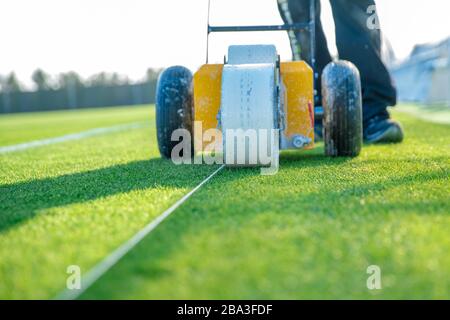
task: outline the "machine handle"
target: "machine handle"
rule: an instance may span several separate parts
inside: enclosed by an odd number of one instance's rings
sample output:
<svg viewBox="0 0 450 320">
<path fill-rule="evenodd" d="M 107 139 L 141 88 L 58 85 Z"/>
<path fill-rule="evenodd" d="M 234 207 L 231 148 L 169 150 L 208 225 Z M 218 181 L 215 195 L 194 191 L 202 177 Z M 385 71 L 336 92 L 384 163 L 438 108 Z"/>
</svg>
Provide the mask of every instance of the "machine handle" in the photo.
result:
<svg viewBox="0 0 450 320">
<path fill-rule="evenodd" d="M 208 0 L 207 21 L 206 51 L 206 63 L 208 63 L 209 57 L 209 37 L 210 33 L 223 32 L 242 32 L 265 31 L 300 31 L 304 30 L 310 32 L 310 49 L 311 61 L 306 61 L 309 63 L 313 70 L 315 70 L 316 60 L 315 47 L 316 49 L 316 34 L 315 36 L 316 21 L 315 17 L 316 13 L 316 0 L 309 0 L 309 9 L 310 21 L 303 23 L 297 23 L 281 25 L 271 25 L 249 26 L 211 26 L 210 23 L 211 0 Z M 315 72 L 314 77 L 319 77 Z"/>
<path fill-rule="evenodd" d="M 244 32 L 267 31 L 292 31 L 311 30 L 311 23 L 294 23 L 296 24 L 272 25 L 265 25 L 243 26 L 214 26 L 208 25 L 208 33 L 223 32 Z"/>
</svg>

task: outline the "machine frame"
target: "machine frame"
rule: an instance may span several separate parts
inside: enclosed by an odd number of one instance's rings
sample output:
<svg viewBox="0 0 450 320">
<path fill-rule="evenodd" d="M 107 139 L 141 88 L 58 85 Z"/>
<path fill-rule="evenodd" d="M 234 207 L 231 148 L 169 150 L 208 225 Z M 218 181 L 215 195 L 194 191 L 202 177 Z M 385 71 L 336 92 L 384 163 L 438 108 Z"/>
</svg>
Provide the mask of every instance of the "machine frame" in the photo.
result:
<svg viewBox="0 0 450 320">
<path fill-rule="evenodd" d="M 280 62 L 279 55 L 276 62 L 278 103 L 279 117 L 286 117 L 277 129 L 281 132 L 279 149 L 299 149 L 312 148 L 314 144 L 314 130 L 318 120 L 322 120 L 321 129 L 325 145 L 325 155 L 351 157 L 359 155 L 362 145 L 362 99 L 360 78 L 358 69 L 348 61 L 332 61 L 322 72 L 322 102 L 314 86 L 314 81 L 320 77 L 316 69 L 315 49 L 316 45 L 315 25 L 315 0 L 310 0 L 309 10 L 310 20 L 306 22 L 280 25 L 228 26 L 216 26 L 210 25 L 211 0 L 208 0 L 208 10 L 206 44 L 206 63 L 193 76 L 189 70 L 180 66 L 168 68 L 162 73 L 158 81 L 156 110 L 157 122 L 158 143 L 161 154 L 167 158 L 171 158 L 175 143 L 171 134 L 178 129 L 185 129 L 192 133 L 192 156 L 199 152 L 205 151 L 203 144 L 203 134 L 210 129 L 222 129 L 219 122 L 220 118 L 221 99 L 224 92 L 222 81 L 224 67 L 228 62 L 225 57 L 224 64 L 209 64 L 209 36 L 213 33 L 232 32 L 281 31 L 297 32 L 305 29 L 310 34 L 310 61 L 303 61 L 293 52 L 293 62 Z M 195 123 L 200 123 L 202 128 L 196 128 Z M 300 46 L 297 42 L 294 46 Z"/>
</svg>

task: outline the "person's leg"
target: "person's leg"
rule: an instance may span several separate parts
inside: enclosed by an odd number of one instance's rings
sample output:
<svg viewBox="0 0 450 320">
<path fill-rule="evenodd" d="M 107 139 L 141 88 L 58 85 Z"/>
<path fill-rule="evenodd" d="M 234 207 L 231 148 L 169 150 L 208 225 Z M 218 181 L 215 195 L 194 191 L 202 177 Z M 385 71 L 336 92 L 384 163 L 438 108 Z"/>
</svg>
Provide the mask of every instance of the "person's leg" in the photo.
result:
<svg viewBox="0 0 450 320">
<path fill-rule="evenodd" d="M 332 60 L 328 48 L 327 43 L 320 19 L 320 1 L 314 0 L 316 3 L 316 59 L 316 71 L 320 77 L 315 82 L 315 88 L 319 97 L 321 96 L 321 89 L 320 76 L 325 66 Z M 278 5 L 279 11 L 283 20 L 286 24 L 307 22 L 310 21 L 310 0 L 278 0 Z M 294 33 L 290 32 L 289 36 L 294 59 L 301 59 L 311 64 L 310 35 L 309 31 L 301 31 Z"/>
<path fill-rule="evenodd" d="M 381 58 L 381 31 L 377 28 L 369 28 L 368 23 L 369 16 L 368 8 L 375 5 L 374 0 L 330 0 L 332 7 L 336 30 L 336 43 L 338 50 L 340 59 L 351 61 L 359 70 L 361 75 L 363 102 L 363 117 L 365 122 L 377 115 L 388 117 L 387 106 L 392 106 L 396 104 L 396 91 L 389 73 Z"/>
<path fill-rule="evenodd" d="M 403 141 L 403 131 L 399 123 L 389 119 L 389 114 L 386 106 L 394 106 L 396 102 L 396 91 L 389 73 L 381 58 L 381 33 L 378 27 L 370 24 L 371 9 L 375 8 L 375 0 L 330 0 L 336 27 L 336 42 L 340 59 L 351 61 L 358 67 L 361 77 L 363 104 L 364 138 L 367 143 L 394 143 Z"/>
</svg>

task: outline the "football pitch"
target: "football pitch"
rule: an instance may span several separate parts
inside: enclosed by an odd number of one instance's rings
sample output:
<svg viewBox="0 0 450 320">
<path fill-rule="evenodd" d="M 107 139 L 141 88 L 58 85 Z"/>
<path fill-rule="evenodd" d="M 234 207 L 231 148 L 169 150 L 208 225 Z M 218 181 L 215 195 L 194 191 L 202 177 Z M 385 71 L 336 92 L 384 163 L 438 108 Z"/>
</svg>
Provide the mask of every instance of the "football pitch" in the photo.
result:
<svg viewBox="0 0 450 320">
<path fill-rule="evenodd" d="M 360 157 L 335 159 L 324 157 L 321 143 L 312 151 L 282 153 L 279 173 L 273 176 L 262 176 L 258 168 L 222 169 L 212 176 L 220 166 L 194 165 L 174 165 L 171 161 L 161 159 L 157 148 L 154 106 L 143 106 L 7 115 L 0 116 L 0 299 L 51 299 L 65 294 L 69 266 L 79 266 L 82 277 L 95 270 L 102 270 L 82 293 L 71 297 L 82 299 L 395 299 L 450 299 L 450 111 L 440 111 L 438 116 L 420 112 L 410 105 L 394 110 L 392 115 L 404 125 L 406 140 L 400 145 L 365 146 Z M 107 258 L 209 177 L 207 181 L 108 268 L 101 268 Z M 368 266 L 378 266 L 381 272 L 381 289 L 368 290 Z"/>
</svg>

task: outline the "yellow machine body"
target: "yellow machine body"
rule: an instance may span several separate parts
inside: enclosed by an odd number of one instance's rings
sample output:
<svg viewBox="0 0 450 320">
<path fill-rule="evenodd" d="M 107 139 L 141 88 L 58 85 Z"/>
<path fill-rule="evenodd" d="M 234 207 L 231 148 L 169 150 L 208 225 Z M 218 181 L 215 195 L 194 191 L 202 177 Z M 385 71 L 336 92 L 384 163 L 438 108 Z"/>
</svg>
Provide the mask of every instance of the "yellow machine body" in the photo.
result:
<svg viewBox="0 0 450 320">
<path fill-rule="evenodd" d="M 292 62 L 283 62 L 280 64 L 281 96 L 284 101 L 285 123 L 285 127 L 282 133 L 288 139 L 299 135 L 309 138 L 312 142 L 304 148 L 312 148 L 314 143 L 313 71 L 307 63 L 303 61 L 296 61 Z M 194 147 L 196 152 L 202 152 L 210 142 L 208 141 L 203 141 L 205 132 L 210 129 L 214 129 L 218 128 L 218 120 L 217 118 L 221 103 L 221 88 L 223 64 L 205 64 L 195 73 L 193 81 L 194 111 Z M 221 136 L 214 143 L 221 145 Z"/>
<path fill-rule="evenodd" d="M 281 63 L 280 67 L 281 81 L 284 87 L 284 93 L 286 116 L 286 128 L 284 133 L 288 139 L 298 134 L 311 139 L 312 142 L 306 148 L 312 148 L 314 143 L 314 112 L 313 71 L 305 61 L 289 62 Z"/>
</svg>

